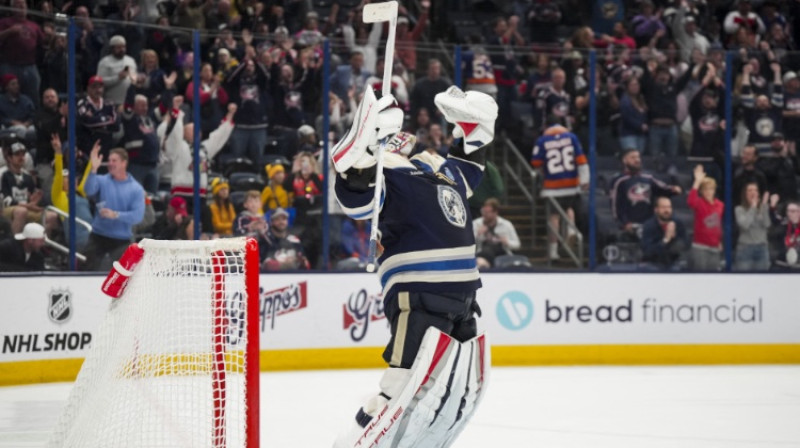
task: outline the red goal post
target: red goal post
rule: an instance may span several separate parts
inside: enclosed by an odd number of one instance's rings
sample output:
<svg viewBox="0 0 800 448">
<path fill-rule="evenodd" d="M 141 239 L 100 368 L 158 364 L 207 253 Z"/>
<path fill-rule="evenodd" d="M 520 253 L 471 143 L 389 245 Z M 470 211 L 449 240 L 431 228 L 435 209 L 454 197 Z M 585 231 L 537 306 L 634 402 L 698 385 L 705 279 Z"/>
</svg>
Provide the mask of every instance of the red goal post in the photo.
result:
<svg viewBox="0 0 800 448">
<path fill-rule="evenodd" d="M 232 447 L 255 448 L 259 446 L 259 259 L 257 242 L 251 239 L 235 238 L 209 241 L 169 241 L 143 240 L 139 245 L 144 252 L 121 296 L 113 300 L 104 321 L 93 337 L 93 344 L 78 376 L 65 409 L 57 424 L 49 445 L 55 447 L 105 447 L 126 446 L 149 447 Z"/>
</svg>

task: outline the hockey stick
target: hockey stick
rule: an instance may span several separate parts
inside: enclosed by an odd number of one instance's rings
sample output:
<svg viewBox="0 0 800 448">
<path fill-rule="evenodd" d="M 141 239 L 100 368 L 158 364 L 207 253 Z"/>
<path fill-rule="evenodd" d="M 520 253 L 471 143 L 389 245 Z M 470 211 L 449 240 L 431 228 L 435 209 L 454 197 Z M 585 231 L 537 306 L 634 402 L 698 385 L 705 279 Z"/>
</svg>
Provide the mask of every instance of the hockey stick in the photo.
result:
<svg viewBox="0 0 800 448">
<path fill-rule="evenodd" d="M 364 6 L 363 11 L 363 23 L 376 23 L 389 22 L 390 27 L 385 51 L 383 80 L 382 85 L 382 97 L 391 93 L 391 82 L 393 62 L 398 5 L 397 1 L 390 1 L 381 3 L 371 3 Z M 382 139 L 375 156 L 377 162 L 370 236 L 368 260 L 366 268 L 368 272 L 374 272 L 377 264 L 377 246 L 380 200 L 382 195 L 383 171 L 383 153 L 389 137 Z"/>
</svg>

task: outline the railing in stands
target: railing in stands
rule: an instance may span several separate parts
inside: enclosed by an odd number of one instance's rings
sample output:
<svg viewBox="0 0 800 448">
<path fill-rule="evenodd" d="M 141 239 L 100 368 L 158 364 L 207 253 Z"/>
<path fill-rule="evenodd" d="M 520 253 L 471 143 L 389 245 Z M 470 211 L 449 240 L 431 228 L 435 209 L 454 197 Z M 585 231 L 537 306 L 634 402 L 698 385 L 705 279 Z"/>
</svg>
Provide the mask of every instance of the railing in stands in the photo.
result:
<svg viewBox="0 0 800 448">
<path fill-rule="evenodd" d="M 46 207 L 46 210 L 51 211 L 64 218 L 67 219 L 69 218 L 69 214 L 64 212 L 61 210 L 51 205 Z M 85 228 L 90 232 L 93 230 L 91 224 L 75 216 L 75 222 Z M 44 214 L 43 219 L 44 221 Z"/>
<path fill-rule="evenodd" d="M 53 241 L 46 237 L 45 242 L 46 245 L 53 248 L 63 254 L 68 256 L 70 252 L 68 247 L 66 247 L 57 242 Z M 75 252 L 76 259 L 82 262 L 86 262 L 86 257 L 82 254 L 78 252 Z"/>
<path fill-rule="evenodd" d="M 510 180 L 513 181 L 525 197 L 530 206 L 531 240 L 535 245 L 537 235 L 536 228 L 536 192 L 538 189 L 538 173 L 532 169 L 520 151 L 506 135 L 503 134 L 496 137 L 496 141 L 502 143 L 502 168 L 501 172 L 504 174 L 504 181 L 507 186 Z M 505 188 L 503 202 L 508 204 L 508 188 Z"/>
<path fill-rule="evenodd" d="M 44 243 L 48 246 L 67 256 L 70 256 L 70 248 L 46 238 Z M 68 220 L 70 215 L 55 207 L 56 206 L 49 205 L 45 209 L 54 213 Z M 75 223 L 85 228 L 90 232 L 93 230 L 91 224 L 75 216 Z M 75 254 L 75 258 L 82 262 L 86 262 L 86 256 L 76 251 Z M 42 214 L 42 225 L 45 225 L 46 214 Z"/>
<path fill-rule="evenodd" d="M 555 235 L 560 249 L 564 250 L 578 268 L 582 268 L 584 259 L 583 238 L 582 234 L 575 224 L 568 217 L 565 211 L 554 197 L 546 197 L 547 222 L 547 227 L 549 231 Z M 549 217 L 554 210 L 559 215 L 560 229 L 554 229 L 550 221 Z M 570 245 L 570 236 L 576 237 L 576 245 L 577 255 Z M 550 267 L 553 261 L 548 254 L 547 263 Z M 565 234 L 569 236 L 564 237 Z"/>
</svg>

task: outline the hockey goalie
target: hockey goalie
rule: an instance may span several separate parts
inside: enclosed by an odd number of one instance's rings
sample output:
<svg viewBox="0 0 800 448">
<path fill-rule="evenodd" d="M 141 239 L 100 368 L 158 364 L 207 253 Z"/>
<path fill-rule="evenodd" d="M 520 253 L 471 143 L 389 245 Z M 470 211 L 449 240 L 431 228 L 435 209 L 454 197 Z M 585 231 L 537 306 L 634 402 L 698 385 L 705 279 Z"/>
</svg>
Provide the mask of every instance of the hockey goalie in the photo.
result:
<svg viewBox="0 0 800 448">
<path fill-rule="evenodd" d="M 376 447 L 448 447 L 452 444 L 473 414 L 486 389 L 490 358 L 485 335 L 477 333 L 476 315 L 481 316 L 475 293 L 481 285 L 475 257 L 475 244 L 467 200 L 482 178 L 486 147 L 493 140 L 497 106 L 490 96 L 474 91 L 465 93 L 454 86 L 435 97 L 435 104 L 448 122 L 454 125 L 453 136 L 462 142 L 451 146 L 447 159 L 427 151 L 412 155 L 416 138 L 400 131 L 404 115 L 390 94 L 378 99 L 370 87 L 366 90 L 350 132 L 332 149 L 331 155 L 336 172 L 335 194 L 344 211 L 354 219 L 371 219 L 374 209 L 379 210 L 379 274 L 383 289 L 384 310 L 391 327 L 391 337 L 382 356 L 389 365 L 379 383 L 379 391 L 361 407 L 335 443 L 335 448 Z M 376 150 L 380 139 L 387 139 L 382 172 L 377 172 Z M 381 182 L 380 204 L 374 208 L 375 185 Z"/>
</svg>

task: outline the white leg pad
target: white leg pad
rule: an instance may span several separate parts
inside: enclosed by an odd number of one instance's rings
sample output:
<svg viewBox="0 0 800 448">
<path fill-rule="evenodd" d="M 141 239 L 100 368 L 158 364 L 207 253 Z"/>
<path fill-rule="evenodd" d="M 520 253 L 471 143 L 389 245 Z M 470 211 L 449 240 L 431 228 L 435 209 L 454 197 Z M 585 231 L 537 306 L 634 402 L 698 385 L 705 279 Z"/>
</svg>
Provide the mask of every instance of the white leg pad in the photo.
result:
<svg viewBox="0 0 800 448">
<path fill-rule="evenodd" d="M 441 407 L 434 420 L 428 420 L 427 425 L 421 425 L 418 431 L 413 431 L 410 425 L 396 446 L 404 448 L 418 447 L 423 448 L 438 448 L 449 447 L 456 439 L 471 418 L 484 394 L 486 388 L 490 363 L 485 333 L 459 345 L 460 350 L 456 364 L 452 370 L 450 379 L 440 377 L 438 382 L 446 388 L 449 395 L 444 403 L 439 402 Z M 414 418 L 415 413 L 412 409 L 410 418 Z M 424 396 L 422 400 L 428 399 Z"/>
<path fill-rule="evenodd" d="M 373 414 L 372 420 L 363 428 L 357 425 L 335 443 L 335 448 L 374 448 L 447 447 L 455 440 L 476 409 L 486 389 L 490 360 L 485 335 L 480 335 L 462 344 L 434 328 L 429 328 L 426 332 L 414 363 L 411 369 L 389 369 L 382 380 L 382 389 L 387 380 L 396 387 L 401 383 L 395 376 L 408 377 L 402 390 Z"/>
<path fill-rule="evenodd" d="M 468 364 L 468 370 L 467 387 L 462 399 L 462 405 L 459 418 L 454 425 L 449 428 L 441 446 L 443 448 L 449 447 L 454 442 L 473 415 L 483 397 L 488 384 L 488 379 L 491 363 L 491 355 L 487 338 L 484 333 L 462 344 L 462 351 L 469 351 L 469 356 L 465 358 Z"/>
</svg>

